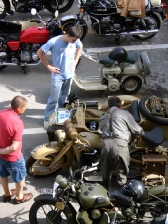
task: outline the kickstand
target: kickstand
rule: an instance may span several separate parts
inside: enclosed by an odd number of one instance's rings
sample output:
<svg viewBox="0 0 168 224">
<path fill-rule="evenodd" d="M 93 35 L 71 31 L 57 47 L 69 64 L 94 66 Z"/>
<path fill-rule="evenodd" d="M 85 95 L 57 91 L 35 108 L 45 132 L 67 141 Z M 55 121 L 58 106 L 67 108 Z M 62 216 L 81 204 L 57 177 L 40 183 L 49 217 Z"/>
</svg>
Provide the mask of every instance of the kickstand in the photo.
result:
<svg viewBox="0 0 168 224">
<path fill-rule="evenodd" d="M 122 45 L 118 42 L 120 41 L 120 36 L 116 37 L 115 40 L 117 45 Z"/>
<path fill-rule="evenodd" d="M 24 74 L 26 74 L 26 66 L 21 66 L 22 71 L 23 69 Z"/>
</svg>

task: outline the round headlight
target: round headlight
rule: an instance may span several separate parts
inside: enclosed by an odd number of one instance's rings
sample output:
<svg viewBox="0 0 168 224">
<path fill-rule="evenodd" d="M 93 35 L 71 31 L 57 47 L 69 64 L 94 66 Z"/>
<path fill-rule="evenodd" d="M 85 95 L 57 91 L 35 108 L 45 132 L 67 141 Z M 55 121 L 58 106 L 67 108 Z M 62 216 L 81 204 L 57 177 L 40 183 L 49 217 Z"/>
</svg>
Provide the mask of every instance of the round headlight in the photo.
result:
<svg viewBox="0 0 168 224">
<path fill-rule="evenodd" d="M 55 180 L 59 185 L 59 187 L 66 188 L 68 185 L 68 181 L 64 176 L 60 175 L 58 175 Z"/>
</svg>

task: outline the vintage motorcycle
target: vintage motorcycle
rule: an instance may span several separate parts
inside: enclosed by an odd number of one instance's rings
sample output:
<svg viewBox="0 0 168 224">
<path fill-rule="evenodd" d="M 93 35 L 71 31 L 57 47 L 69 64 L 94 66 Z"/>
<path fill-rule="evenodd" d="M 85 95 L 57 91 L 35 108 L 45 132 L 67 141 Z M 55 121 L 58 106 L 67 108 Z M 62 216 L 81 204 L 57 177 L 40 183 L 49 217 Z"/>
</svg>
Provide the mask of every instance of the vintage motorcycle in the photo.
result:
<svg viewBox="0 0 168 224">
<path fill-rule="evenodd" d="M 39 19 L 33 19 L 29 22 L 34 22 L 41 23 L 45 24 L 45 27 L 39 26 L 32 26 L 23 30 L 22 29 L 22 24 L 5 20 L 0 20 L 0 71 L 8 66 L 20 66 L 26 74 L 26 66 L 33 66 L 37 65 L 41 62 L 37 54 L 37 50 L 52 37 L 62 34 L 63 32 L 60 26 L 60 24 L 57 18 L 51 19 L 50 18 L 47 22 L 43 21 L 39 14 L 37 12 L 35 8 L 31 10 L 32 15 L 38 14 Z"/>
<path fill-rule="evenodd" d="M 64 120 L 63 124 L 59 124 L 51 126 L 48 128 L 49 142 L 38 146 L 32 150 L 31 155 L 26 162 L 27 174 L 33 177 L 42 177 L 47 176 L 63 169 L 67 170 L 71 165 L 74 160 L 77 167 L 81 167 L 85 165 L 91 166 L 92 163 L 99 161 L 101 150 L 101 144 L 102 140 L 97 130 L 100 117 L 107 109 L 107 104 L 103 105 L 101 109 L 96 108 L 93 102 L 79 102 L 74 105 L 73 99 L 70 105 L 75 107 L 71 108 L 71 118 L 67 120 L 67 116 L 63 116 L 70 110 L 66 110 L 66 109 L 58 111 L 50 117 L 50 122 L 53 123 L 60 119 Z M 133 115 L 136 121 L 142 126 L 146 133 L 143 135 L 133 135 L 130 144 L 130 155 L 131 159 L 130 168 L 130 174 L 135 177 L 142 176 L 142 155 L 147 154 L 152 154 L 163 155 L 167 157 L 168 149 L 162 146 L 163 141 L 168 138 L 167 130 L 167 126 L 159 125 L 147 120 L 139 114 L 138 107 L 138 101 L 136 97 L 132 97 L 133 101 L 132 104 L 127 104 L 130 103 L 130 96 L 124 96 L 120 95 L 121 99 L 125 99 L 125 107 L 123 104 L 123 109 L 129 110 Z"/>
<path fill-rule="evenodd" d="M 133 94 L 137 92 L 145 83 L 146 85 L 145 76 L 150 76 L 151 69 L 151 65 L 148 57 L 147 52 L 143 51 L 140 55 L 141 67 L 139 66 L 138 61 L 139 55 L 137 51 L 133 51 L 127 52 L 124 48 L 118 47 L 112 50 L 108 55 L 102 56 L 100 58 L 100 53 L 96 54 L 92 56 L 87 54 L 87 50 L 83 51 L 81 58 L 82 60 L 82 56 L 102 65 L 99 69 L 99 75 L 95 76 L 90 75 L 86 77 L 81 77 L 76 74 L 74 76 L 74 81 L 78 87 L 87 91 L 96 90 L 100 90 L 104 91 L 108 89 L 113 92 L 119 90 L 126 94 Z"/>
<path fill-rule="evenodd" d="M 81 39 L 83 39 L 87 32 L 88 28 L 87 23 L 89 17 L 91 21 L 91 25 L 92 29 L 96 35 L 101 36 L 113 36 L 116 38 L 116 42 L 119 43 L 120 35 L 131 35 L 135 38 L 141 40 L 146 40 L 155 36 L 158 32 L 161 26 L 161 21 L 166 17 L 163 9 L 166 9 L 166 4 L 164 3 L 161 4 L 161 0 L 145 0 L 145 12 L 146 16 L 138 18 L 138 16 L 135 11 L 133 14 L 128 13 L 125 18 L 122 14 L 122 8 L 115 1 L 101 0 L 102 1 L 96 0 L 79 0 L 78 4 L 80 9 L 79 13 L 75 15 L 69 15 L 62 17 L 61 22 L 64 27 L 71 25 L 77 25 L 81 31 Z M 125 10 L 126 4 L 123 9 Z M 124 2 L 123 0 L 118 2 Z"/>
<path fill-rule="evenodd" d="M 16 12 L 22 13 L 26 13 L 31 12 L 31 9 L 34 8 L 38 11 L 40 11 L 46 9 L 53 14 L 57 8 L 60 14 L 61 13 L 65 12 L 70 9 L 73 4 L 74 0 L 62 0 L 64 1 L 56 0 L 11 0 L 11 2 L 10 4 L 10 0 L 1 0 L 0 7 L 0 19 L 6 18 L 5 17 L 9 14 L 13 15 L 13 12 L 11 8 L 11 4 L 15 9 Z"/>
<path fill-rule="evenodd" d="M 75 172 L 70 174 L 69 180 L 61 175 L 57 176 L 54 183 L 53 190 L 44 188 L 38 190 L 41 194 L 34 199 L 34 203 L 31 207 L 29 213 L 29 218 L 30 224 L 36 224 L 40 223 L 44 220 L 50 223 L 63 223 L 76 224 L 74 223 L 83 224 L 83 223 L 94 224 L 98 223 L 100 224 L 131 223 L 134 221 L 137 223 L 143 223 L 146 221 L 150 221 L 154 218 L 159 217 L 167 213 L 166 200 L 162 200 L 159 196 L 167 198 L 168 191 L 165 185 L 161 185 L 145 189 L 144 183 L 139 180 L 130 180 L 122 187 L 116 190 L 108 192 L 103 186 L 97 183 L 84 183 L 83 178 L 85 172 L 90 172 L 96 170 L 98 167 L 93 167 L 89 168 L 86 166 L 81 169 L 81 180 L 75 180 L 74 177 Z"/>
</svg>

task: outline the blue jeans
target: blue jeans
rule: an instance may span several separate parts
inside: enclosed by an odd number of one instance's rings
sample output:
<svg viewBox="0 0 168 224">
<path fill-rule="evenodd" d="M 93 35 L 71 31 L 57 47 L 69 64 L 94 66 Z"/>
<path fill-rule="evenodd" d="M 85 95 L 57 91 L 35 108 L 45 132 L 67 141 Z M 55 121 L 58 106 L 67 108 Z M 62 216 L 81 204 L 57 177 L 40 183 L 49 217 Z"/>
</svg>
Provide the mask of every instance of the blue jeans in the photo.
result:
<svg viewBox="0 0 168 224">
<path fill-rule="evenodd" d="M 48 121 L 49 117 L 54 111 L 59 109 L 60 108 L 64 108 L 64 104 L 66 101 L 69 94 L 70 94 L 73 78 L 68 79 L 64 80 L 62 80 L 58 78 L 55 78 L 51 80 L 51 84 L 50 95 L 48 99 L 45 111 L 44 121 Z"/>
<path fill-rule="evenodd" d="M 20 159 L 15 162 L 9 162 L 4 160 L 0 158 L 0 177 L 5 178 L 11 175 L 14 181 L 14 182 L 18 183 L 22 181 L 25 177 L 27 173 L 26 172 L 25 162 L 23 157 L 20 158 Z"/>
</svg>

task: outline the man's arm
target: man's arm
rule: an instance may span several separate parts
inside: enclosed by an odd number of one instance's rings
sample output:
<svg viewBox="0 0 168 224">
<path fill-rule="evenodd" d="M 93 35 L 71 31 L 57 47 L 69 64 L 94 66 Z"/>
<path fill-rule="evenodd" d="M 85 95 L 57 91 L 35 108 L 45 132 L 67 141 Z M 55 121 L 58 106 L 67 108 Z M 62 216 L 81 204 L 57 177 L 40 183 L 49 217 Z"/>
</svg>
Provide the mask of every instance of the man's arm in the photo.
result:
<svg viewBox="0 0 168 224">
<path fill-rule="evenodd" d="M 50 62 L 48 62 L 42 49 L 41 47 L 37 52 L 37 54 L 43 64 L 47 67 L 49 71 L 56 74 L 60 74 L 60 69 L 53 66 L 48 63 Z"/>
<path fill-rule="evenodd" d="M 82 53 L 83 47 L 83 43 L 80 48 L 77 48 L 74 62 L 74 63 L 75 68 L 77 64 Z"/>
<path fill-rule="evenodd" d="M 11 145 L 5 148 L 0 148 L 0 155 L 4 155 L 9 154 L 14 151 L 16 151 L 21 143 L 22 142 L 14 141 L 13 141 Z"/>
</svg>

